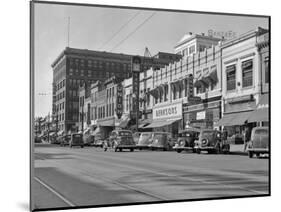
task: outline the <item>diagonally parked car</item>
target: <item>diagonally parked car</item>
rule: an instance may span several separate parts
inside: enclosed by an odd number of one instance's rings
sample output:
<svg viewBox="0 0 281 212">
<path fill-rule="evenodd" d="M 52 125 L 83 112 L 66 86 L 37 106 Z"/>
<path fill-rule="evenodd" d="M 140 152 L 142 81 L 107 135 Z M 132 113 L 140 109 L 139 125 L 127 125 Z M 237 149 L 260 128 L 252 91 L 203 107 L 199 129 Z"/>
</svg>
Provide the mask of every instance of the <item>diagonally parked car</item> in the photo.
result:
<svg viewBox="0 0 281 212">
<path fill-rule="evenodd" d="M 153 138 L 153 132 L 142 132 L 140 136 L 139 140 L 136 146 L 139 150 L 146 149 L 148 149 L 150 144 L 151 144 L 153 140 L 152 136 Z"/>
<path fill-rule="evenodd" d="M 171 133 L 163 132 L 153 132 L 152 140 L 151 144 L 148 145 L 151 150 L 164 150 L 162 151 L 172 150 L 172 148 L 174 145 L 174 144 Z"/>
<path fill-rule="evenodd" d="M 249 141 L 248 148 L 248 154 L 250 158 L 252 158 L 254 154 L 258 157 L 261 155 L 259 154 L 269 154 L 269 139 L 268 137 L 269 131 L 268 127 L 256 127 L 252 129 L 251 140 Z"/>
<path fill-rule="evenodd" d="M 65 135 L 64 135 L 62 139 L 60 144 L 61 146 L 65 146 L 69 145 L 70 139 L 71 139 L 71 135 L 69 134 Z"/>
<path fill-rule="evenodd" d="M 129 130 L 113 130 L 110 135 L 109 140 L 109 142 L 116 153 L 117 150 L 121 151 L 124 149 L 128 149 L 133 152 L 136 147 L 135 143 L 133 139 L 132 132 Z"/>
<path fill-rule="evenodd" d="M 198 138 L 200 130 L 195 128 L 193 129 L 186 129 L 179 132 L 177 141 L 173 149 L 179 153 L 185 150 L 186 151 L 191 150 L 194 152 L 195 152 L 194 145 L 195 140 L 198 140 Z"/>
<path fill-rule="evenodd" d="M 206 151 L 209 153 L 229 153 L 230 147 L 231 146 L 223 141 L 222 140 L 222 136 L 220 131 L 209 129 L 202 129 L 199 135 L 199 140 L 197 141 L 195 141 L 195 146 L 193 147 L 197 150 L 195 151 L 200 154 L 201 151 Z"/>
</svg>

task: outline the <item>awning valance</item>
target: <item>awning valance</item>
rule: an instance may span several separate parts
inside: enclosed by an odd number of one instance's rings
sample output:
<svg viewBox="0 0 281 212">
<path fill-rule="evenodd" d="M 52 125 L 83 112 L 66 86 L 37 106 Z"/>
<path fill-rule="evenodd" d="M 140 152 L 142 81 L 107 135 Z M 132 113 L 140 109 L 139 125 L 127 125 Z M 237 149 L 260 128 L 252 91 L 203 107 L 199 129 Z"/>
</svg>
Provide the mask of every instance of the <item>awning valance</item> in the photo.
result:
<svg viewBox="0 0 281 212">
<path fill-rule="evenodd" d="M 252 111 L 244 111 L 246 112 L 242 112 L 236 113 L 226 114 L 220 119 L 216 125 L 219 126 L 231 126 L 240 125 L 244 125 L 250 115 Z"/>
<path fill-rule="evenodd" d="M 159 120 L 155 121 L 157 120 L 155 120 L 150 124 L 147 126 L 143 128 L 154 128 L 166 126 L 171 124 L 179 120 L 181 120 L 181 118 L 177 118 L 179 119 L 167 120 L 168 121 Z"/>
</svg>

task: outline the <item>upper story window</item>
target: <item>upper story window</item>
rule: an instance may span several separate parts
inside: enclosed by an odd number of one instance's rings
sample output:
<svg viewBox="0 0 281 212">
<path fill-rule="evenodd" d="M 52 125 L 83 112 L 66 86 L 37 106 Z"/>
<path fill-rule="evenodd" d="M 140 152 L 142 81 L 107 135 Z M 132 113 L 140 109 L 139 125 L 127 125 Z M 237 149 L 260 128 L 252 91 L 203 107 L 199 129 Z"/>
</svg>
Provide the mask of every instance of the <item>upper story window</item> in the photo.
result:
<svg viewBox="0 0 281 212">
<path fill-rule="evenodd" d="M 194 45 L 190 47 L 189 48 L 189 55 L 193 54 L 195 51 L 195 45 Z"/>
<path fill-rule="evenodd" d="M 242 63 L 242 86 L 245 87 L 252 86 L 253 84 L 253 60 L 251 59 L 243 62 Z"/>
<path fill-rule="evenodd" d="M 232 90 L 234 90 L 236 87 L 236 65 L 234 64 L 235 65 L 230 65 L 226 67 L 226 75 L 227 87 L 227 91 Z"/>
<path fill-rule="evenodd" d="M 266 57 L 264 62 L 265 72 L 265 83 L 269 83 L 269 57 Z"/>
</svg>

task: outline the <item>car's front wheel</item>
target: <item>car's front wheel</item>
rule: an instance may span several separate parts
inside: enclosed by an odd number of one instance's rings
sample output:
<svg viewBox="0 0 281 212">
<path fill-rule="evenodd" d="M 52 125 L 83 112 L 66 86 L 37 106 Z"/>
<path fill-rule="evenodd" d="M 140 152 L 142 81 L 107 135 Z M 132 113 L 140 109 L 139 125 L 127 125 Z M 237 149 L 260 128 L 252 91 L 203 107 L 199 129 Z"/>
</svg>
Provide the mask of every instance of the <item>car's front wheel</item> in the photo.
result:
<svg viewBox="0 0 281 212">
<path fill-rule="evenodd" d="M 135 150 L 133 148 L 129 150 L 132 152 Z"/>
<path fill-rule="evenodd" d="M 181 153 L 182 151 L 183 150 L 179 149 L 175 151 L 177 151 L 177 153 Z"/>
<path fill-rule="evenodd" d="M 249 158 L 252 158 L 253 157 L 253 153 L 254 152 L 250 151 L 248 153 Z"/>
</svg>

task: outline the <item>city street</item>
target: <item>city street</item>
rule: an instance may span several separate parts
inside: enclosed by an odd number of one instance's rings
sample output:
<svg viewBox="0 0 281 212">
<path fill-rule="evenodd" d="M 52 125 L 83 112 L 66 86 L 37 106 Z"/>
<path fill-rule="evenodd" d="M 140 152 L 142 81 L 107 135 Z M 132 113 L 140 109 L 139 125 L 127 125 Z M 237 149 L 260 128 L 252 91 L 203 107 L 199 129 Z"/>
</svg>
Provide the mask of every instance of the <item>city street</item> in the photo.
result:
<svg viewBox="0 0 281 212">
<path fill-rule="evenodd" d="M 35 147 L 35 174 L 33 186 L 35 197 L 36 208 L 63 207 L 128 203 L 188 199 L 208 198 L 219 197 L 231 197 L 245 195 L 253 195 L 268 194 L 268 159 L 264 158 L 257 159 L 257 158 L 250 159 L 244 155 L 221 155 L 185 153 L 151 151 L 119 152 L 115 152 L 111 150 L 105 152 L 100 148 L 89 147 L 81 148 L 73 148 L 42 144 Z"/>
</svg>

